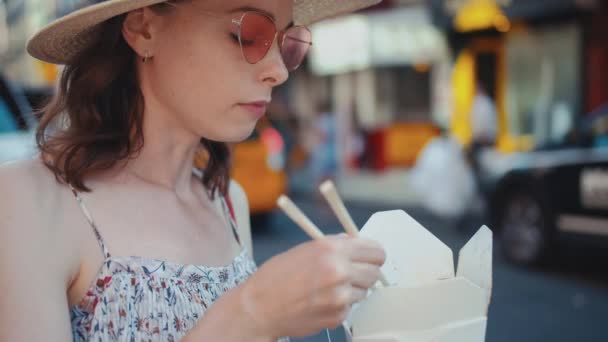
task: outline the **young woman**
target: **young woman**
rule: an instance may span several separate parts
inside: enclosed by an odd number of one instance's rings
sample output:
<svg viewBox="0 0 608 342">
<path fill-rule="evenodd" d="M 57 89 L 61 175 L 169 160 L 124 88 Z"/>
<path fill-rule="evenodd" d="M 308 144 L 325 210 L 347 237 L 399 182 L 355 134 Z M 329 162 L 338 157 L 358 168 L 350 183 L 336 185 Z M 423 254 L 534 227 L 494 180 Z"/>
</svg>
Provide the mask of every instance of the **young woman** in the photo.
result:
<svg viewBox="0 0 608 342">
<path fill-rule="evenodd" d="M 331 1 L 327 0 L 201 0 L 183 1 L 141 0 L 108 0 L 83 8 L 47 26 L 28 43 L 28 51 L 39 59 L 65 65 L 57 95 L 41 114 L 37 138 L 40 154 L 37 158 L 0 166 L 0 341 L 65 341 L 69 340 L 122 341 L 273 341 L 285 336 L 304 336 L 341 323 L 351 304 L 363 298 L 377 278 L 385 257 L 382 247 L 371 241 L 340 236 L 305 243 L 271 259 L 257 270 L 252 260 L 247 201 L 241 188 L 228 180 L 229 158 L 226 144 L 247 138 L 271 99 L 272 89 L 287 80 L 288 73 L 300 65 L 311 43 L 310 31 L 299 25 L 371 5 L 378 0 Z M 203 150 L 210 158 L 203 170 L 197 170 L 194 159 Z"/>
</svg>

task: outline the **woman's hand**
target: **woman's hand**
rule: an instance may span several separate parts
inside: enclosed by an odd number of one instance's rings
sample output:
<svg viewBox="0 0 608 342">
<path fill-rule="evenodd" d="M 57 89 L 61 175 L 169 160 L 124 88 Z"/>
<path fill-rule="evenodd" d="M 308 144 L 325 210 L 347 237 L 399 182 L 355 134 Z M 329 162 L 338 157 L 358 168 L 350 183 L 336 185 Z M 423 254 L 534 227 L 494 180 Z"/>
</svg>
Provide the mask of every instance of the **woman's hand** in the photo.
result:
<svg viewBox="0 0 608 342">
<path fill-rule="evenodd" d="M 269 260 L 247 281 L 235 290 L 234 294 L 240 297 L 244 314 L 254 328 L 258 336 L 278 337 L 282 336 L 301 337 L 313 334 L 325 328 L 336 328 L 345 319 L 352 304 L 366 297 L 367 290 L 378 281 L 380 274 L 380 267 L 385 261 L 385 252 L 377 242 L 361 238 L 352 238 L 345 235 L 339 235 L 305 243 Z"/>
</svg>

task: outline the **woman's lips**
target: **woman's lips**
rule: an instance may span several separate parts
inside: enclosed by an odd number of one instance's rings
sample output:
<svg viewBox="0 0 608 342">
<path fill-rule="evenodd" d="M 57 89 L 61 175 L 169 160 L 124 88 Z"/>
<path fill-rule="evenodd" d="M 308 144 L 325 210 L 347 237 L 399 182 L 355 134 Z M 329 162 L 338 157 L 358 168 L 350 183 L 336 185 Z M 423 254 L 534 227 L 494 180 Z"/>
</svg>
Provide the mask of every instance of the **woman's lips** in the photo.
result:
<svg viewBox="0 0 608 342">
<path fill-rule="evenodd" d="M 264 101 L 260 101 L 258 102 L 242 103 L 238 105 L 242 107 L 242 108 L 249 112 L 256 117 L 260 117 L 264 115 L 266 112 L 267 107 L 268 103 Z"/>
</svg>

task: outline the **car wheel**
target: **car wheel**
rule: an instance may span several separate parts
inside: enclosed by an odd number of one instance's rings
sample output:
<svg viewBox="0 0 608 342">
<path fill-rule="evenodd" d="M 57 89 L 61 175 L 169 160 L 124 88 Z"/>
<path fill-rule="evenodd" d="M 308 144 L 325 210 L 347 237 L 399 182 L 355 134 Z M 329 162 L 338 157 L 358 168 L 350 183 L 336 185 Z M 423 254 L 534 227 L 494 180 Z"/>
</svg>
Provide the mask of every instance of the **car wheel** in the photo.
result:
<svg viewBox="0 0 608 342">
<path fill-rule="evenodd" d="M 539 200 L 531 194 L 524 191 L 518 191 L 507 195 L 502 206 L 498 223 L 500 230 L 500 242 L 503 253 L 507 259 L 518 264 L 529 265 L 538 265 L 546 261 L 552 246 L 551 235 L 550 231 L 551 227 L 551 221 L 545 209 Z"/>
</svg>

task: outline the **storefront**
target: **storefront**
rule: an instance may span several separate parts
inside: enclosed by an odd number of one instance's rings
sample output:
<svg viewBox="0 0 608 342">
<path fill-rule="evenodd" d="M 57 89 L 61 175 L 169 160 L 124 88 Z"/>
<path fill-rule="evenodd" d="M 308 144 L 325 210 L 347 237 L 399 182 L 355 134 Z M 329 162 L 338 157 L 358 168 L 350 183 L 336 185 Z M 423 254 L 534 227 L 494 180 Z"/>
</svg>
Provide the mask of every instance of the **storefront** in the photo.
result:
<svg viewBox="0 0 608 342">
<path fill-rule="evenodd" d="M 298 97 L 305 108 L 300 111 L 315 111 L 310 104 L 329 102 L 336 117 L 338 130 L 338 154 L 340 169 L 345 170 L 354 167 L 366 167 L 378 169 L 394 166 L 410 166 L 414 161 L 419 151 L 429 138 L 438 134 L 437 124 L 448 121 L 450 104 L 449 99 L 443 96 L 449 86 L 449 51 L 443 35 L 432 25 L 430 13 L 427 7 L 422 4 L 362 15 L 355 15 L 318 24 L 313 27 L 314 45 L 311 53 L 308 92 L 301 92 L 302 88 L 294 87 L 294 95 Z M 353 159 L 356 136 L 365 134 L 365 148 L 368 152 L 368 158 L 355 163 Z"/>
<path fill-rule="evenodd" d="M 454 134 L 464 145 L 471 141 L 470 111 L 476 89 L 480 83 L 489 90 L 497 108 L 499 132 L 497 146 L 503 152 L 526 150 L 555 142 L 563 138 L 575 122 L 592 105 L 585 105 L 587 93 L 585 89 L 596 89 L 604 86 L 606 76 L 599 76 L 592 87 L 588 83 L 585 59 L 589 59 L 587 46 L 589 33 L 598 31 L 590 27 L 591 9 L 599 9 L 599 2 L 594 1 L 486 0 L 438 1 L 433 1 L 435 23 L 444 29 L 449 37 L 450 45 L 456 56 L 453 73 L 454 106 L 451 127 Z M 594 58 L 595 64 L 602 64 L 604 48 L 598 48 Z M 605 101 L 598 92 L 594 103 Z"/>
</svg>

